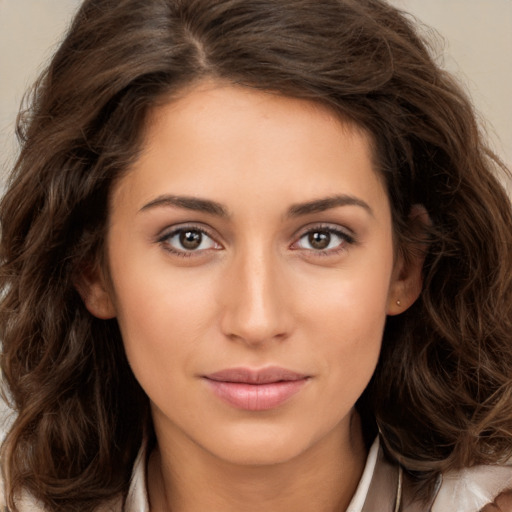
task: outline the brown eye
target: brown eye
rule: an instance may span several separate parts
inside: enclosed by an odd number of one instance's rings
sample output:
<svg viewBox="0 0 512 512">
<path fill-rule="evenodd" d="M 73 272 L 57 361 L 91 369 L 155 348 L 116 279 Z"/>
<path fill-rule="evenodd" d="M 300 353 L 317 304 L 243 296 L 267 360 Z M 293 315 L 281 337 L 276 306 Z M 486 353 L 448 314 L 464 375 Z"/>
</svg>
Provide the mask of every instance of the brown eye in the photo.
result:
<svg viewBox="0 0 512 512">
<path fill-rule="evenodd" d="M 317 231 L 308 233 L 308 241 L 310 245 L 313 249 L 322 250 L 326 249 L 330 245 L 331 239 L 331 233 L 324 231 Z"/>
<path fill-rule="evenodd" d="M 203 236 L 202 232 L 195 230 L 184 230 L 179 233 L 179 240 L 180 244 L 184 249 L 189 250 L 194 250 L 198 248 L 201 244 Z"/>
<path fill-rule="evenodd" d="M 303 233 L 303 235 L 292 245 L 292 249 L 308 251 L 313 254 L 317 253 L 320 255 L 336 254 L 339 250 L 347 249 L 349 245 L 355 244 L 355 240 L 353 236 L 336 226 L 330 227 L 319 226 Z"/>
<path fill-rule="evenodd" d="M 171 232 L 163 235 L 158 241 L 167 250 L 172 253 L 180 255 L 190 255 L 193 253 L 200 253 L 203 251 L 213 249 L 220 249 L 223 247 L 220 245 L 202 229 L 189 227 L 185 227 L 181 228 L 178 228 Z"/>
</svg>

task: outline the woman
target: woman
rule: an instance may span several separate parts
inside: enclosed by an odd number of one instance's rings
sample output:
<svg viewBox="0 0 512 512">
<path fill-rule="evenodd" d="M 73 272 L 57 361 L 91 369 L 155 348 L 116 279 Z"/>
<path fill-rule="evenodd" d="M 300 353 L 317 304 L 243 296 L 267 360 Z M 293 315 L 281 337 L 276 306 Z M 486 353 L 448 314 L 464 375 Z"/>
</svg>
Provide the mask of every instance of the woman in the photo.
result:
<svg viewBox="0 0 512 512">
<path fill-rule="evenodd" d="M 2 366 L 7 396 L 16 414 L 1 451 L 6 505 L 11 510 L 91 511 L 304 510 L 327 511 L 510 510 L 512 405 L 511 395 L 512 217 L 510 202 L 493 173 L 501 165 L 482 142 L 470 104 L 449 76 L 435 65 L 425 44 L 405 17 L 382 1 L 337 0 L 88 0 L 83 4 L 67 36 L 34 91 L 32 107 L 20 121 L 22 151 L 0 209 L 2 228 Z"/>
</svg>

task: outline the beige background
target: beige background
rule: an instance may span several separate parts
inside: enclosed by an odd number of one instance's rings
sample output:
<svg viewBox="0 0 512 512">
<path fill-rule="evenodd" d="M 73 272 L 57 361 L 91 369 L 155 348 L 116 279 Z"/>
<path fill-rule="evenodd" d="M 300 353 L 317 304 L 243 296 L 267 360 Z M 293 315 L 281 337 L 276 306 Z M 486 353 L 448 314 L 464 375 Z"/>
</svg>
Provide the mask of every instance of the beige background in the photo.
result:
<svg viewBox="0 0 512 512">
<path fill-rule="evenodd" d="M 487 121 L 486 125 L 492 145 L 508 164 L 512 167 L 512 0 L 390 0 L 397 6 L 412 13 L 425 23 L 435 28 L 443 36 L 446 53 L 445 65 L 463 80 L 477 107 Z M 35 78 L 55 48 L 73 13 L 79 4 L 79 0 L 0 0 L 0 180 L 15 157 L 14 120 L 24 91 Z"/>
</svg>

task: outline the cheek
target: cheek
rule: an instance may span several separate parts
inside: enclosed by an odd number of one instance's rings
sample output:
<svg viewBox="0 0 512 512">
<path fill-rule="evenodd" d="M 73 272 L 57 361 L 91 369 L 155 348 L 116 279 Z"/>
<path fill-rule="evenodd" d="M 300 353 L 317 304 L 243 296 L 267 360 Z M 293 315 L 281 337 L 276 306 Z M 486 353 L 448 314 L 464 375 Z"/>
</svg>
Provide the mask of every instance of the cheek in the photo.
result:
<svg viewBox="0 0 512 512">
<path fill-rule="evenodd" d="M 365 314 L 361 316 L 361 322 L 357 322 L 352 316 L 350 322 L 344 321 L 343 315 L 338 315 L 338 321 L 327 324 L 328 318 L 325 325 L 329 325 L 329 337 L 323 360 L 323 366 L 320 373 L 326 392 L 326 399 L 319 404 L 323 410 L 324 417 L 333 417 L 335 422 L 339 420 L 339 415 L 346 415 L 354 406 L 368 384 L 375 370 L 380 354 L 383 328 L 386 316 L 374 317 L 369 320 Z"/>
<path fill-rule="evenodd" d="M 381 332 L 386 315 L 389 289 L 393 267 L 392 248 L 384 246 L 378 251 L 352 258 L 347 265 L 323 273 L 317 272 L 303 275 L 301 284 L 296 288 L 295 293 L 303 305 L 302 310 L 304 315 L 320 328 L 330 332 L 332 336 L 338 335 L 347 342 L 352 339 L 354 343 L 369 341 L 373 336 L 366 337 L 365 333 Z"/>
<path fill-rule="evenodd" d="M 366 298 L 360 295 L 350 295 L 346 294 L 337 299 L 333 298 L 317 315 L 318 325 L 317 329 L 321 329 L 323 337 L 327 340 L 325 347 L 326 362 L 330 364 L 330 373 L 342 376 L 344 380 L 349 380 L 355 384 L 362 380 L 365 386 L 367 381 L 373 373 L 379 356 L 384 326 L 386 317 L 385 310 L 386 301 L 375 297 Z"/>
<path fill-rule="evenodd" d="M 379 357 L 386 316 L 389 286 L 392 269 L 392 251 L 388 250 L 388 257 L 375 257 L 370 264 L 341 269 L 318 283 L 314 293 L 302 293 L 301 298 L 302 306 L 300 310 L 307 338 L 313 341 L 315 351 L 322 356 L 323 374 L 329 376 L 332 387 L 333 398 L 341 389 L 348 400 L 355 401 L 365 388 L 374 371 Z M 303 290 L 312 290 L 304 284 Z"/>
<path fill-rule="evenodd" d="M 177 369 L 190 373 L 194 365 L 194 356 L 197 352 L 202 340 L 206 338 L 204 329 L 213 329 L 216 321 L 215 302 L 212 298 L 215 282 L 205 282 L 206 276 L 196 279 L 191 279 L 187 272 L 173 272 L 169 265 L 164 265 L 156 261 L 139 265 L 125 262 L 117 267 L 112 277 L 115 284 L 115 292 L 117 317 L 128 359 L 133 370 L 143 387 L 162 386 L 162 375 L 166 376 L 164 380 L 168 383 L 178 378 L 179 373 L 172 370 Z"/>
</svg>

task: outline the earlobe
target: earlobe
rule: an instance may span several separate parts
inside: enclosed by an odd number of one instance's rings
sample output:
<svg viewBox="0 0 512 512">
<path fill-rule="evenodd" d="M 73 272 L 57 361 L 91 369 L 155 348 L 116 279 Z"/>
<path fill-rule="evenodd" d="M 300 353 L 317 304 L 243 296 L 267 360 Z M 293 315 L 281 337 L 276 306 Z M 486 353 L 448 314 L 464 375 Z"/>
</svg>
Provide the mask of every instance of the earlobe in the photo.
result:
<svg viewBox="0 0 512 512">
<path fill-rule="evenodd" d="M 422 271 L 424 256 L 416 254 L 413 258 L 400 262 L 396 269 L 396 273 L 393 277 L 388 298 L 387 315 L 397 315 L 402 313 L 406 310 L 416 301 L 420 294 L 422 289 Z"/>
<path fill-rule="evenodd" d="M 423 284 L 423 278 L 422 274 L 424 261 L 428 247 L 426 229 L 430 222 L 428 214 L 422 205 L 414 205 L 411 211 L 409 218 L 411 225 L 411 231 L 418 242 L 406 248 L 402 248 L 396 262 L 389 291 L 387 313 L 389 315 L 397 315 L 402 313 L 410 307 L 417 299 L 421 293 Z"/>
<path fill-rule="evenodd" d="M 79 276 L 75 281 L 75 287 L 82 299 L 87 310 L 94 316 L 100 319 L 110 319 L 116 317 L 116 310 L 106 283 L 106 279 L 100 269 L 96 268 L 82 271 Z"/>
</svg>

